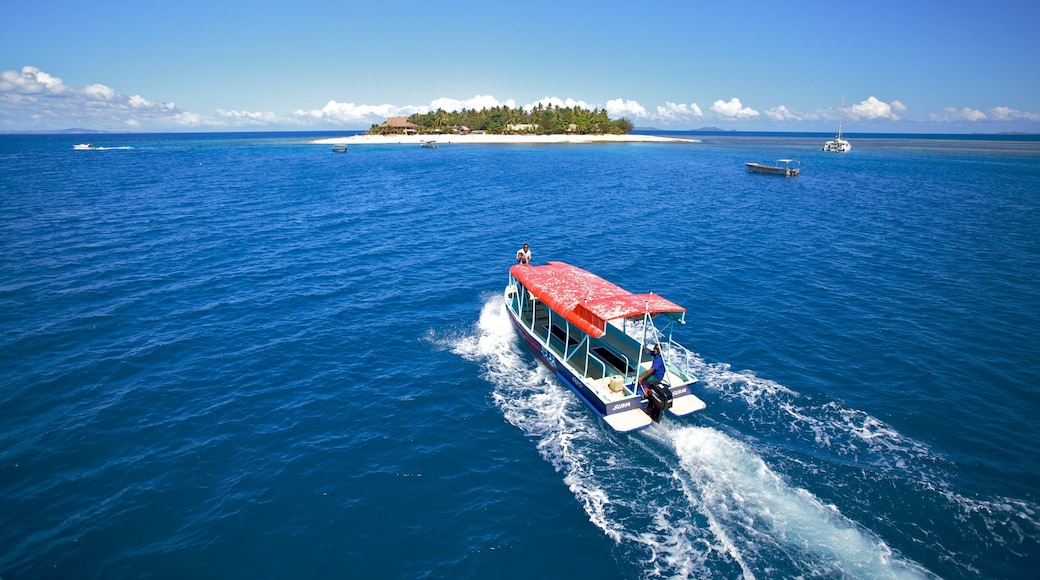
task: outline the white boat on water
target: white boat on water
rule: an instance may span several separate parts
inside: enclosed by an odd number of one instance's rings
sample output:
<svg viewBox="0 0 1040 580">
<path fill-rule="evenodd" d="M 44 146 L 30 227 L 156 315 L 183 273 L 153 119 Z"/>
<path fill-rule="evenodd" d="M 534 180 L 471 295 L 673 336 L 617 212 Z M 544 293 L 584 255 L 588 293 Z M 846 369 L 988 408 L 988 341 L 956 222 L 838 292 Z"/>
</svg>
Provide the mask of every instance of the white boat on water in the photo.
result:
<svg viewBox="0 0 1040 580">
<path fill-rule="evenodd" d="M 587 271 L 562 262 L 551 262 L 538 266 L 519 264 L 511 267 L 504 297 L 511 320 L 526 346 L 612 428 L 621 433 L 649 427 L 666 410 L 678 417 L 703 409 L 707 405 L 691 392 L 698 381 L 691 367 L 696 357 L 671 337 L 674 326 L 685 324 L 685 309 L 656 294 L 634 294 Z M 653 355 L 644 348 L 649 345 L 657 345 L 665 366 L 664 379 L 657 385 L 640 384 L 638 378 L 652 366 Z"/>
<path fill-rule="evenodd" d="M 800 162 L 790 159 L 779 159 L 773 165 L 761 163 L 749 162 L 745 162 L 750 172 L 754 173 L 785 176 L 790 177 L 799 175 L 800 171 Z"/>
<path fill-rule="evenodd" d="M 843 124 L 844 96 L 843 96 L 839 121 L 839 129 L 836 138 L 825 143 L 822 150 L 826 152 L 848 152 L 851 148 L 851 144 L 846 140 L 842 138 Z"/>
<path fill-rule="evenodd" d="M 90 143 L 82 143 L 80 144 L 74 144 L 73 147 L 74 150 L 92 150 L 96 148 Z"/>
<path fill-rule="evenodd" d="M 436 142 L 437 141 L 430 140 L 426 141 L 421 141 L 421 147 L 424 148 L 437 148 L 438 146 Z"/>
<path fill-rule="evenodd" d="M 332 147 L 332 152 L 341 153 L 346 153 L 348 149 L 347 144 L 334 144 Z"/>
</svg>

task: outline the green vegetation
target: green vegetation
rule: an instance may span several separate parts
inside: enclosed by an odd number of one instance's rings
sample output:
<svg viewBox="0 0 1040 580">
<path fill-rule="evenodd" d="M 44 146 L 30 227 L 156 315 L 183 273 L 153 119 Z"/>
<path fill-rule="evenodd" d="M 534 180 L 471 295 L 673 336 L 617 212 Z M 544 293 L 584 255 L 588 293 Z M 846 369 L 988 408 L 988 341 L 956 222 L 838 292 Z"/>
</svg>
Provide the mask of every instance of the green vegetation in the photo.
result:
<svg viewBox="0 0 1040 580">
<path fill-rule="evenodd" d="M 611 120 L 604 109 L 589 110 L 578 107 L 561 107 L 539 104 L 530 111 L 504 106 L 479 110 L 471 109 L 449 112 L 441 109 L 423 114 L 412 114 L 407 120 L 417 126 L 416 132 L 420 134 L 455 133 L 466 130 L 497 134 L 628 134 L 634 127 L 628 119 Z M 384 124 L 371 127 L 369 133 L 386 133 L 401 132 L 401 129 Z"/>
</svg>

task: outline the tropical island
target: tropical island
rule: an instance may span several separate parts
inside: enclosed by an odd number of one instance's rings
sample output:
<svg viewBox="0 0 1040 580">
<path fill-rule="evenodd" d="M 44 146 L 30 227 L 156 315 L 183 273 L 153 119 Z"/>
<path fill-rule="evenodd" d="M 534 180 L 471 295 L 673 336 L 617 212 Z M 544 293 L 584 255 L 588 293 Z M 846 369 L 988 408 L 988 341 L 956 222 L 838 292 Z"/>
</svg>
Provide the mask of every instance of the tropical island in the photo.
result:
<svg viewBox="0 0 1040 580">
<path fill-rule="evenodd" d="M 418 134 L 429 135 L 452 134 L 479 134 L 508 135 L 512 134 L 535 135 L 552 135 L 575 134 L 581 135 L 626 134 L 633 130 L 633 124 L 625 118 L 614 120 L 610 119 L 605 109 L 590 110 L 579 107 L 562 107 L 539 104 L 529 111 L 505 106 L 480 109 L 465 109 L 450 112 L 440 109 L 423 114 L 416 114 L 406 117 L 392 117 L 382 124 L 373 124 L 367 133 L 373 135 Z"/>
<path fill-rule="evenodd" d="M 416 144 L 432 142 L 443 143 L 587 143 L 614 142 L 698 142 L 698 140 L 629 133 L 633 130 L 633 124 L 626 118 L 610 119 L 605 109 L 589 109 L 538 104 L 530 110 L 504 107 L 450 111 L 439 109 L 426 113 L 418 113 L 405 117 L 388 117 L 383 124 L 373 124 L 364 134 L 312 141 L 318 144 L 344 145 L 355 144 Z"/>
</svg>

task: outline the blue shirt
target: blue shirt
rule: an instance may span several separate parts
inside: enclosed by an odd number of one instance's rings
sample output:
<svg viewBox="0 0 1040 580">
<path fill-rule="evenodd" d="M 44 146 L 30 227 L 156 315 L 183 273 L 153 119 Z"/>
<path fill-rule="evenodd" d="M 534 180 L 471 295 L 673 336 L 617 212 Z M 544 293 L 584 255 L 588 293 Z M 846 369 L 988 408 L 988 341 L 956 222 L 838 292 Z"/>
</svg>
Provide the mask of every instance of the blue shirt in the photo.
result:
<svg viewBox="0 0 1040 580">
<path fill-rule="evenodd" d="M 651 369 L 653 372 L 652 377 L 658 381 L 663 380 L 665 372 L 664 362 L 662 356 L 659 354 L 655 354 L 651 365 Z"/>
</svg>

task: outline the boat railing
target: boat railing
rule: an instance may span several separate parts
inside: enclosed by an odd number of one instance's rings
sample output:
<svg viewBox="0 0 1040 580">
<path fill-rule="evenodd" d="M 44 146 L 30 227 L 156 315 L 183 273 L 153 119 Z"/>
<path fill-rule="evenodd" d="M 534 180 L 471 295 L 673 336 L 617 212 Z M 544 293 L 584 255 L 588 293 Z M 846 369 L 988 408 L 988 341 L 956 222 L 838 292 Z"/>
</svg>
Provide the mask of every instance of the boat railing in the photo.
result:
<svg viewBox="0 0 1040 580">
<path fill-rule="evenodd" d="M 679 343 L 669 339 L 666 343 L 665 356 L 666 362 L 673 366 L 678 368 L 693 378 L 693 362 L 695 359 L 691 351 L 687 348 Z"/>
<path fill-rule="evenodd" d="M 591 360 L 599 365 L 601 369 L 601 376 L 606 378 L 607 374 L 607 367 L 606 363 L 597 356 L 591 352 L 588 352 L 588 356 L 586 357 L 585 364 L 584 375 L 589 377 L 589 361 Z"/>
<path fill-rule="evenodd" d="M 639 375 L 637 370 L 628 356 L 619 353 L 620 356 L 625 364 L 623 372 L 623 379 L 625 384 L 629 384 L 630 380 L 633 384 Z"/>
</svg>

